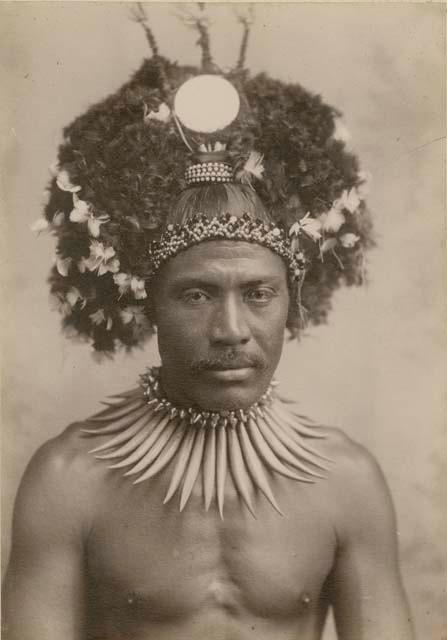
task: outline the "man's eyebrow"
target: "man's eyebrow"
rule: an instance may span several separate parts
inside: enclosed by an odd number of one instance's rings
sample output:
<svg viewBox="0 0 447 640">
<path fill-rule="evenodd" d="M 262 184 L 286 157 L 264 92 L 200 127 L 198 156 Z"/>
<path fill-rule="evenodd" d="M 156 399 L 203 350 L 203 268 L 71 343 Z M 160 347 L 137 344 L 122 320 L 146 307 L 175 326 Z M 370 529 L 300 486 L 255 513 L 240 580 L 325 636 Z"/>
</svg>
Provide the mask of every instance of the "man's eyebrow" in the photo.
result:
<svg viewBox="0 0 447 640">
<path fill-rule="evenodd" d="M 203 274 L 191 275 L 186 275 L 180 274 L 172 281 L 171 286 L 174 288 L 204 287 L 208 286 L 213 287 L 219 286 L 220 283 L 216 281 L 216 277 L 212 274 L 207 275 L 208 274 Z M 265 285 L 265 284 L 278 285 L 282 284 L 284 279 L 283 276 L 264 274 L 266 275 L 256 275 L 256 277 L 251 277 L 249 276 L 239 282 L 239 286 L 244 287 L 253 287 Z"/>
</svg>

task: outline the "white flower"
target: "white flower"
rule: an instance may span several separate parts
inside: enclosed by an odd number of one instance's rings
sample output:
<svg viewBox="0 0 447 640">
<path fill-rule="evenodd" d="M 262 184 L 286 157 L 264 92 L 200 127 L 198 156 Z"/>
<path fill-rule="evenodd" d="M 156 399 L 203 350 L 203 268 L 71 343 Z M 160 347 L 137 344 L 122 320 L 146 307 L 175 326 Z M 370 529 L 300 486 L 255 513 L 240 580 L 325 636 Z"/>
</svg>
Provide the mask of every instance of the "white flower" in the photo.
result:
<svg viewBox="0 0 447 640">
<path fill-rule="evenodd" d="M 345 233 L 347 234 L 343 234 L 340 238 L 340 242 L 343 247 L 348 248 L 353 248 L 360 238 L 360 237 L 353 233 Z"/>
<path fill-rule="evenodd" d="M 164 102 L 160 104 L 160 105 L 157 111 L 149 110 L 146 104 L 144 106 L 144 113 L 143 118 L 145 123 L 146 122 L 151 120 L 155 120 L 166 123 L 170 119 L 171 115 L 171 111 L 168 105 Z"/>
<path fill-rule="evenodd" d="M 333 206 L 328 213 L 325 213 L 320 216 L 320 220 L 322 223 L 322 227 L 325 232 L 333 233 L 337 233 L 340 228 L 345 222 L 345 217 L 338 208 Z"/>
<path fill-rule="evenodd" d="M 130 288 L 136 300 L 145 299 L 147 296 L 144 280 L 135 276 L 122 272 L 114 275 L 114 281 L 117 285 L 121 296 L 124 295 Z"/>
<path fill-rule="evenodd" d="M 314 218 L 310 217 L 310 212 L 308 212 L 302 219 L 292 225 L 289 231 L 289 235 L 294 236 L 298 236 L 302 232 L 303 232 L 314 241 L 317 241 L 321 239 L 321 222 Z"/>
<path fill-rule="evenodd" d="M 89 316 L 93 324 L 98 325 L 102 324 L 105 320 L 105 316 L 104 311 L 103 309 L 98 309 L 97 311 L 91 314 L 89 314 Z"/>
<path fill-rule="evenodd" d="M 83 258 L 78 264 L 79 271 L 84 272 L 86 268 L 90 271 L 97 271 L 99 276 L 103 275 L 108 272 L 118 273 L 120 264 L 119 259 L 115 257 L 116 253 L 113 247 L 110 246 L 106 247 L 100 241 L 93 240 L 90 245 L 90 254 L 88 258 Z"/>
<path fill-rule="evenodd" d="M 346 143 L 351 140 L 351 134 L 346 126 L 340 118 L 335 118 L 335 126 L 333 134 L 333 139 Z"/>
<path fill-rule="evenodd" d="M 58 255 L 56 255 L 55 260 L 56 267 L 58 272 L 61 276 L 65 277 L 68 275 L 68 271 L 72 262 L 72 258 L 68 257 L 66 258 L 62 258 Z"/>
<path fill-rule="evenodd" d="M 343 191 L 341 197 L 334 202 L 333 207 L 340 209 L 340 210 L 345 209 L 349 211 L 350 213 L 354 213 L 360 205 L 361 199 L 355 187 L 352 187 L 349 192 L 346 190 Z"/>
<path fill-rule="evenodd" d="M 67 302 L 72 309 L 79 300 L 81 304 L 81 308 L 85 307 L 87 301 L 81 294 L 77 288 L 71 287 L 68 291 L 65 298 Z"/>
<path fill-rule="evenodd" d="M 335 249 L 339 241 L 335 238 L 326 238 L 328 239 L 324 240 L 320 247 L 320 251 L 322 255 L 323 254 L 331 250 Z"/>
<path fill-rule="evenodd" d="M 109 216 L 105 214 L 97 217 L 94 216 L 93 208 L 91 204 L 81 199 L 73 193 L 73 201 L 74 207 L 69 216 L 71 221 L 77 223 L 83 223 L 87 222 L 88 229 L 91 236 L 98 237 L 100 233 L 100 226 L 109 221 Z"/>
<path fill-rule="evenodd" d="M 133 321 L 138 325 L 144 327 L 148 326 L 149 322 L 144 311 L 143 307 L 133 306 L 128 306 L 120 311 L 120 316 L 123 324 L 128 324 Z"/>
<path fill-rule="evenodd" d="M 249 155 L 242 169 L 236 173 L 236 179 L 243 183 L 247 184 L 251 184 L 251 180 L 253 177 L 261 181 L 264 170 L 263 159 L 263 155 L 256 151 L 252 150 Z"/>
<path fill-rule="evenodd" d="M 103 309 L 98 309 L 97 311 L 91 314 L 89 314 L 89 316 L 93 324 L 98 325 L 102 324 L 102 323 L 106 322 L 106 330 L 108 331 L 112 328 L 113 324 L 113 319 L 109 316 L 106 320 L 106 317 Z"/>
<path fill-rule="evenodd" d="M 50 230 L 54 233 L 55 229 L 53 228 L 56 227 L 61 226 L 65 218 L 64 212 L 59 211 L 54 215 L 51 223 L 46 220 L 46 218 L 42 217 L 39 218 L 33 223 L 30 226 L 31 231 L 36 232 L 38 236 L 41 233 L 45 231 L 50 231 Z"/>
<path fill-rule="evenodd" d="M 244 170 L 252 175 L 258 179 L 262 179 L 262 175 L 264 171 L 263 160 L 263 155 L 255 150 L 251 151 L 247 160 L 244 165 Z"/>
<path fill-rule="evenodd" d="M 52 225 L 57 226 L 61 226 L 65 219 L 65 215 L 63 211 L 58 211 L 53 217 L 52 221 Z"/>
<path fill-rule="evenodd" d="M 39 218 L 33 223 L 30 226 L 31 231 L 35 232 L 39 235 L 42 232 L 48 230 L 49 226 L 49 224 L 47 220 L 43 217 L 42 217 L 40 218 Z"/>
<path fill-rule="evenodd" d="M 75 193 L 81 190 L 81 186 L 75 185 L 72 184 L 68 171 L 62 168 L 57 175 L 56 181 L 57 185 L 61 190 L 70 192 Z"/>
</svg>

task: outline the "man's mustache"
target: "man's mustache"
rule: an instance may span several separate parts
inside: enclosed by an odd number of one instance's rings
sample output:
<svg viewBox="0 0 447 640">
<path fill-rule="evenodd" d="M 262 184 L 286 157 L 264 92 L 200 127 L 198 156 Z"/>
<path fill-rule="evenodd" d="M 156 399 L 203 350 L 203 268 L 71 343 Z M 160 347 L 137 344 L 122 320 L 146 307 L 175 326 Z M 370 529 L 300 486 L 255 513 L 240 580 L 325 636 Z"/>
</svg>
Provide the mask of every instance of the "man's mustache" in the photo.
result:
<svg viewBox="0 0 447 640">
<path fill-rule="evenodd" d="M 208 370 L 221 370 L 236 369 L 252 367 L 261 369 L 265 367 L 265 362 L 263 358 L 256 354 L 247 354 L 230 351 L 226 353 L 210 357 L 197 359 L 192 362 L 190 366 L 192 373 L 199 373 Z"/>
</svg>

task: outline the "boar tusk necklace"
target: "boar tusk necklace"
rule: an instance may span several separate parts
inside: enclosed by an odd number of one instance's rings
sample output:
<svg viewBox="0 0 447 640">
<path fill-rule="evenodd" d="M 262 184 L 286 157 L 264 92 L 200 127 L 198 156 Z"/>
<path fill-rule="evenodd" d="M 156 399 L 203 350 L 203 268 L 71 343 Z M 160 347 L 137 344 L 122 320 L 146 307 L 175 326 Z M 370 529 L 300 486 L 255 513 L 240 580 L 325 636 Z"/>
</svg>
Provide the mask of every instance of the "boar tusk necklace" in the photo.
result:
<svg viewBox="0 0 447 640">
<path fill-rule="evenodd" d="M 163 395 L 159 380 L 159 368 L 153 367 L 141 376 L 140 387 L 113 397 L 113 402 L 108 403 L 106 408 L 87 420 L 88 428 L 83 428 L 82 432 L 91 436 L 112 436 L 106 442 L 89 451 L 97 458 L 111 463 L 110 469 L 126 469 L 124 475 L 134 477 L 134 484 L 142 483 L 159 473 L 172 462 L 172 475 L 164 503 L 168 502 L 178 490 L 180 497 L 180 512 L 185 508 L 198 477 L 202 477 L 204 505 L 207 511 L 215 495 L 220 516 L 223 517 L 225 483 L 228 474 L 237 493 L 252 515 L 256 517 L 252 496 L 254 491 L 259 490 L 279 514 L 283 515 L 269 484 L 268 475 L 273 472 L 297 481 L 311 483 L 324 476 L 320 473 L 328 468 L 323 464 L 331 461 L 309 445 L 309 440 L 325 438 L 318 425 L 294 411 L 292 404 L 281 401 L 274 391 L 276 384 L 273 380 L 264 395 L 248 409 L 215 412 L 192 408 L 178 408 Z"/>
</svg>

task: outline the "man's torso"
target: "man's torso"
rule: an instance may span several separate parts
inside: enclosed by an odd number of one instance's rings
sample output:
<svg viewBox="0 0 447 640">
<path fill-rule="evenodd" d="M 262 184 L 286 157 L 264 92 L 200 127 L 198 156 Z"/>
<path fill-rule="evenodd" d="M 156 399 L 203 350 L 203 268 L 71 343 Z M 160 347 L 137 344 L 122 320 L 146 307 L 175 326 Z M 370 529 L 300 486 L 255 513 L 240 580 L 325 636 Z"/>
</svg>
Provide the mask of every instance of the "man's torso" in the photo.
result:
<svg viewBox="0 0 447 640">
<path fill-rule="evenodd" d="M 312 484 L 305 484 L 272 474 L 269 481 L 285 516 L 278 515 L 261 495 L 255 495 L 256 519 L 245 508 L 228 476 L 223 521 L 213 503 L 207 513 L 204 509 L 200 476 L 185 510 L 180 514 L 177 497 L 167 504 L 163 504 L 171 473 L 171 465 L 156 477 L 136 486 L 118 470 L 109 470 L 103 460 L 87 463 L 92 475 L 93 516 L 85 546 L 85 571 L 87 583 L 87 635 L 88 639 L 143 638 L 229 638 L 233 640 L 283 638 L 315 639 L 320 637 L 328 605 L 325 595 L 325 582 L 334 563 L 336 544 L 334 502 L 331 495 L 331 475 Z M 76 428 L 69 437 L 76 442 L 79 458 L 87 456 L 92 440 L 82 438 Z"/>
</svg>

